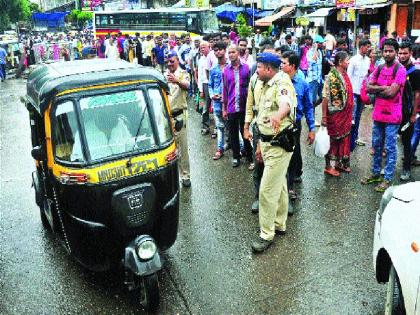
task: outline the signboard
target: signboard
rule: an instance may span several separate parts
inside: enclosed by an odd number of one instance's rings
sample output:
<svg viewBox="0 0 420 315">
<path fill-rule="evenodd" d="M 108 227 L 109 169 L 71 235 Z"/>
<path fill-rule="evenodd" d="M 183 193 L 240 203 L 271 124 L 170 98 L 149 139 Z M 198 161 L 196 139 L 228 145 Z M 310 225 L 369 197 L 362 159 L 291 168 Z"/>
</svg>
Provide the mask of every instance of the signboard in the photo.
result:
<svg viewBox="0 0 420 315">
<path fill-rule="evenodd" d="M 350 9 L 352 8 L 346 9 L 347 8 L 343 8 L 337 11 L 337 21 L 341 21 L 354 22 L 356 18 L 355 9 Z"/>
<path fill-rule="evenodd" d="M 355 0 L 336 0 L 336 7 L 339 8 L 345 8 L 354 7 L 355 5 Z"/>
<path fill-rule="evenodd" d="M 209 0 L 185 0 L 185 7 L 198 8 L 205 8 L 209 7 Z"/>
<path fill-rule="evenodd" d="M 375 46 L 379 48 L 380 38 L 380 25 L 378 24 L 374 24 L 370 26 L 370 40 L 372 44 L 372 46 Z"/>
</svg>

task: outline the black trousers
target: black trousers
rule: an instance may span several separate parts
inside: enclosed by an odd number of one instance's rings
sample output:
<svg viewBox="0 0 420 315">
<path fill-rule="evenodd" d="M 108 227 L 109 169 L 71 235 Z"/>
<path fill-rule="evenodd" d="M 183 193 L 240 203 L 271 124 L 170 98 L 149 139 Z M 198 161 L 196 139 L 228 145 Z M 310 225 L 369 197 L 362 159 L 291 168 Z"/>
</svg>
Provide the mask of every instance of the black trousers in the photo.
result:
<svg viewBox="0 0 420 315">
<path fill-rule="evenodd" d="M 296 121 L 296 124 L 298 128 L 296 143 L 289 165 L 287 175 L 287 179 L 288 189 L 290 190 L 294 189 L 294 179 L 297 177 L 302 175 L 302 169 L 303 165 L 302 158 L 300 141 L 301 129 L 302 131 L 301 121 Z"/>
<path fill-rule="evenodd" d="M 240 132 L 243 139 L 244 132 L 245 112 L 240 112 L 236 113 L 228 113 L 228 123 L 230 143 L 232 150 L 234 159 L 240 159 L 241 155 L 240 149 L 239 132 Z M 249 141 L 244 139 L 244 148 L 248 159 L 252 159 L 252 149 L 251 145 Z"/>
<path fill-rule="evenodd" d="M 412 150 L 411 145 L 411 140 L 414 130 L 414 126 L 415 125 L 411 124 L 410 125 L 405 131 L 401 133 L 401 139 L 403 146 L 404 155 L 403 168 L 406 172 L 411 170 Z"/>
<path fill-rule="evenodd" d="M 257 199 L 259 199 L 259 190 L 262 177 L 264 170 L 264 163 L 256 160 L 256 154 L 255 156 L 257 146 L 259 139 L 255 136 L 257 133 L 255 128 L 256 124 L 253 124 L 253 153 L 254 167 L 252 176 L 253 178 L 255 197 Z"/>
</svg>

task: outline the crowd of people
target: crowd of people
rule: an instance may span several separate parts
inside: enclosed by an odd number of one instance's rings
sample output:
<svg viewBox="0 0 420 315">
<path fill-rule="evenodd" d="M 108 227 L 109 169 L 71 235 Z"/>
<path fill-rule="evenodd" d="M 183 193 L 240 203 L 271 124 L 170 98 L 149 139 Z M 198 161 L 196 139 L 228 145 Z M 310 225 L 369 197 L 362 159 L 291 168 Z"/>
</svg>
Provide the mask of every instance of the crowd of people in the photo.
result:
<svg viewBox="0 0 420 315">
<path fill-rule="evenodd" d="M 330 148 L 325 157 L 324 174 L 338 178 L 343 173 L 351 173 L 351 153 L 359 146 L 367 145 L 358 134 L 363 108 L 369 104 L 373 104 L 372 157 L 371 173 L 360 180 L 362 184 L 375 184 L 375 191 L 383 192 L 391 185 L 396 171 L 398 134 L 403 144 L 403 169 L 400 173 L 400 181 L 411 180 L 411 167 L 420 165 L 419 159 L 415 156 L 420 137 L 420 45 L 409 40 L 390 37 L 385 33 L 377 48 L 366 32 L 354 37 L 345 32 L 335 36 L 329 30 L 326 35 L 312 34 L 282 33 L 272 37 L 264 36 L 258 29 L 252 38 L 240 38 L 233 30 L 229 33 L 218 33 L 195 38 L 186 33 L 178 36 L 174 33 L 150 34 L 143 36 L 137 33 L 132 37 L 126 34 L 109 34 L 94 40 L 88 36 L 79 36 L 72 40 L 74 53 L 63 59 L 78 59 L 80 37 L 85 38 L 86 47 L 94 47 L 97 58 L 120 59 L 146 66 L 152 66 L 163 73 L 170 88 L 169 99 L 173 120 L 183 120 L 185 128 L 175 134 L 180 154 L 180 174 L 184 187 L 190 186 L 187 128 L 187 104 L 190 97 L 201 117 L 201 134 L 215 139 L 215 154 L 209 158 L 217 161 L 223 158 L 227 150 L 232 150 L 232 167 L 238 167 L 244 160 L 252 174 L 255 191 L 255 199 L 251 206 L 252 213 L 259 213 L 260 233 L 251 246 L 256 253 L 268 249 L 275 236 L 285 234 L 289 202 L 298 198 L 294 184 L 302 182 L 303 162 L 301 147 L 302 120 L 305 116 L 308 131 L 306 143 L 310 145 L 314 143 L 316 126 L 326 126 L 330 140 Z M 319 122 L 315 120 L 316 115 L 321 117 Z"/>
<path fill-rule="evenodd" d="M 307 144 L 313 144 L 315 137 L 315 127 L 321 125 L 326 127 L 330 138 L 330 148 L 325 157 L 324 173 L 328 176 L 338 177 L 343 173 L 351 172 L 351 153 L 359 146 L 367 145 L 358 135 L 364 105 L 373 104 L 372 150 L 372 161 L 371 174 L 361 179 L 362 184 L 375 183 L 374 191 L 383 192 L 391 185 L 396 171 L 398 135 L 400 135 L 404 149 L 403 158 L 403 169 L 400 173 L 400 181 L 411 180 L 411 167 L 420 165 L 419 161 L 415 155 L 420 136 L 420 62 L 419 45 L 411 43 L 408 39 L 398 41 L 392 37 L 381 41 L 381 50 L 372 44 L 367 34 L 363 34 L 350 45 L 344 36 L 337 39 L 329 32 L 325 37 L 319 35 L 296 38 L 291 34 L 284 35 L 284 43 L 280 38 L 256 40 L 258 51 L 255 60 L 247 38 L 233 39 L 226 34 L 213 34 L 191 44 L 188 36 L 182 38 L 178 49 L 169 52 L 167 76 L 174 73 L 175 77 L 168 77 L 169 85 L 181 87 L 186 109 L 187 95 L 199 95 L 196 107 L 201 114 L 202 136 L 211 135 L 216 141 L 216 151 L 212 158 L 215 162 L 223 157 L 227 150 L 232 150 L 232 167 L 238 167 L 243 160 L 253 172 L 255 199 L 251 207 L 253 213 L 259 213 L 260 233 L 251 246 L 254 252 L 262 252 L 268 248 L 276 235 L 285 234 L 289 200 L 294 200 L 298 197 L 294 185 L 302 181 L 302 158 L 300 141 L 303 115 L 308 127 Z M 182 150 L 181 161 L 189 158 L 185 146 Z M 192 78 L 189 85 L 185 80 L 174 79 L 180 76 Z M 315 119 L 317 109 L 322 118 L 319 124 Z M 189 45 L 189 53 L 184 55 L 179 51 L 185 51 L 184 45 Z M 210 122 L 211 112 L 215 123 Z"/>
</svg>

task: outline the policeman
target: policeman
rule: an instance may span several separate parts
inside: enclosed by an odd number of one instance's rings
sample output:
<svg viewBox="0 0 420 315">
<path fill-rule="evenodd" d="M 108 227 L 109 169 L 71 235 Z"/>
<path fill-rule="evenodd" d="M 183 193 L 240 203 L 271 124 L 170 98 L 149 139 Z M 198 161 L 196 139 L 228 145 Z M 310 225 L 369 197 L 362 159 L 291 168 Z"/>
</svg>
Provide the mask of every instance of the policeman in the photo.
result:
<svg viewBox="0 0 420 315">
<path fill-rule="evenodd" d="M 191 187 L 190 174 L 190 170 L 188 149 L 187 126 L 187 96 L 190 85 L 190 78 L 188 73 L 179 67 L 179 60 L 176 53 L 173 53 L 168 56 L 168 68 L 165 74 L 170 90 L 169 97 L 168 95 L 171 110 L 171 114 L 174 119 L 181 118 L 184 122 L 184 127 L 181 131 L 176 133 L 175 136 L 177 147 L 180 153 L 180 165 L 179 169 L 183 187 Z"/>
<path fill-rule="evenodd" d="M 258 111 L 256 121 L 260 134 L 260 139 L 258 143 L 256 153 L 257 159 L 262 159 L 265 166 L 261 182 L 259 194 L 259 212 L 260 234 L 252 243 L 253 252 L 263 252 L 272 244 L 275 234 L 284 235 L 286 230 L 286 223 L 288 211 L 288 196 L 286 176 L 287 170 L 292 154 L 281 147 L 270 143 L 273 138 L 281 133 L 284 129 L 292 124 L 297 103 L 295 91 L 289 76 L 279 71 L 280 59 L 278 55 L 271 53 L 262 53 L 257 56 L 257 76 L 264 83 L 256 87 L 255 95 L 260 96 L 256 100 Z"/>
</svg>

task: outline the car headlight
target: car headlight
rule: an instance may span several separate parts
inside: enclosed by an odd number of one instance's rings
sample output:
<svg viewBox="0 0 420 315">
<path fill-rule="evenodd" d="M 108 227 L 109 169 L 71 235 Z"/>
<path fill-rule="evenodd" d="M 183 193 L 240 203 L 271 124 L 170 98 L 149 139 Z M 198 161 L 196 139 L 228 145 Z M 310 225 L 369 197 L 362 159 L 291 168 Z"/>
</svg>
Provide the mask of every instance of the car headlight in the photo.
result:
<svg viewBox="0 0 420 315">
<path fill-rule="evenodd" d="M 385 191 L 380 202 L 380 205 L 378 213 L 379 217 L 379 221 L 381 221 L 383 213 L 386 207 L 391 200 L 393 196 L 394 188 L 394 186 L 391 186 Z"/>
<path fill-rule="evenodd" d="M 154 241 L 152 240 L 145 240 L 139 244 L 137 248 L 137 253 L 140 259 L 143 260 L 148 260 L 152 258 L 155 254 L 157 250 L 157 247 Z"/>
</svg>

